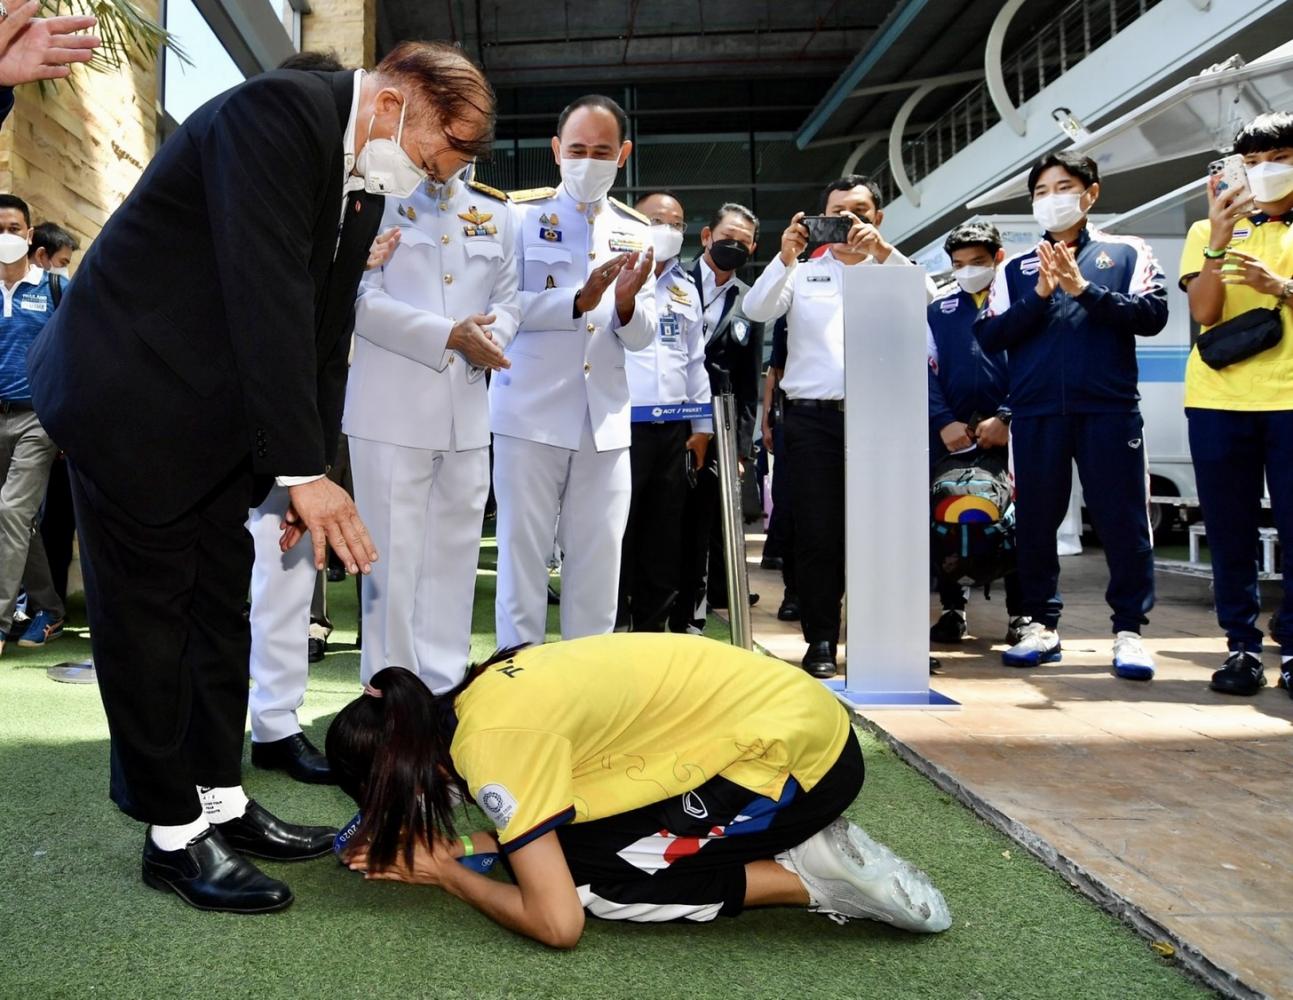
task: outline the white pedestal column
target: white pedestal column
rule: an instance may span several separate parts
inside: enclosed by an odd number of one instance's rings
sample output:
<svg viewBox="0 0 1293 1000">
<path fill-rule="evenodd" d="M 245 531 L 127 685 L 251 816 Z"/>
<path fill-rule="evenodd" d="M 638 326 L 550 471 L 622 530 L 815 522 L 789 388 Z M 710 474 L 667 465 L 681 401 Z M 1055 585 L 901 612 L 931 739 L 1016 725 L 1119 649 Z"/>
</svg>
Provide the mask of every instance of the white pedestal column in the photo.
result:
<svg viewBox="0 0 1293 1000">
<path fill-rule="evenodd" d="M 929 654 L 930 534 L 925 271 L 920 267 L 854 266 L 844 268 L 846 403 L 846 505 L 847 653 L 845 681 L 828 682 L 846 703 L 856 708 L 957 708 L 957 703 L 929 689 Z"/>
</svg>

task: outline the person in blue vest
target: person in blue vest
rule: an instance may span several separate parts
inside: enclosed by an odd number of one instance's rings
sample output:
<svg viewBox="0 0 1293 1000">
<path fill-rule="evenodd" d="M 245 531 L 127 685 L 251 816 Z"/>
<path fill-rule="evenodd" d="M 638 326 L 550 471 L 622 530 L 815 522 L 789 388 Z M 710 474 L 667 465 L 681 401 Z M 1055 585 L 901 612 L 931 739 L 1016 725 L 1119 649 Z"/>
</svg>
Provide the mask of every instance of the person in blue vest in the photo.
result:
<svg viewBox="0 0 1293 1000">
<path fill-rule="evenodd" d="M 26 627 L 14 630 L 15 608 L 40 507 L 45 494 L 51 464 L 58 450 L 35 413 L 26 362 L 27 352 L 41 334 L 60 301 L 55 279 L 31 260 L 31 218 L 28 203 L 14 194 L 0 194 L 0 648 L 26 637 Z"/>
<path fill-rule="evenodd" d="M 1004 467 L 1012 415 L 1008 405 L 1008 373 L 1005 352 L 984 352 L 974 337 L 974 323 L 1004 256 L 1000 232 L 990 222 L 970 221 L 953 228 L 943 246 L 952 263 L 956 287 L 927 306 L 929 368 L 928 383 L 931 469 L 949 454 L 996 454 Z M 958 579 L 939 571 L 938 582 L 942 615 L 929 632 L 932 643 L 959 644 L 967 632 L 966 593 Z M 1006 641 L 1014 646 L 1028 620 L 1022 613 L 1017 572 L 1011 571 L 1003 579 L 1009 621 Z"/>
<path fill-rule="evenodd" d="M 1148 522 L 1146 449 L 1139 400 L 1135 337 L 1156 335 L 1165 327 L 1168 310 L 1164 276 L 1147 242 L 1135 237 L 1107 234 L 1088 225 L 1088 216 L 1100 194 L 1098 165 L 1089 157 L 1063 150 L 1040 157 L 1027 175 L 1034 216 L 1045 232 L 1039 245 L 1006 261 L 995 279 L 974 333 L 985 352 L 1008 351 L 1016 505 L 1016 543 L 1024 613 L 1032 619 L 1019 641 L 1002 655 L 1007 666 L 1031 667 L 1060 660 L 1057 531 L 1067 510 L 1073 462 L 1077 464 L 1088 510 L 1103 545 L 1111 578 L 1105 596 L 1113 612 L 1113 673 L 1127 680 L 1152 680 L 1154 661 L 1141 643 L 1140 631 L 1154 602 L 1153 551 Z"/>
</svg>

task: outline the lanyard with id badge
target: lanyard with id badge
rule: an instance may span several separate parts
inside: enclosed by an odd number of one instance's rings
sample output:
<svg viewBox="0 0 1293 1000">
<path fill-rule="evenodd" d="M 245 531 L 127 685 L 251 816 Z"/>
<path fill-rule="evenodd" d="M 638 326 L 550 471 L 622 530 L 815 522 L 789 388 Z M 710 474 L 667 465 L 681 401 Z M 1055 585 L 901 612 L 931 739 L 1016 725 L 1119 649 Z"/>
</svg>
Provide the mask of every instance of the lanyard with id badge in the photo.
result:
<svg viewBox="0 0 1293 1000">
<path fill-rule="evenodd" d="M 658 318 L 658 332 L 661 345 L 676 349 L 681 348 L 682 326 L 680 319 L 670 306 Z"/>
</svg>

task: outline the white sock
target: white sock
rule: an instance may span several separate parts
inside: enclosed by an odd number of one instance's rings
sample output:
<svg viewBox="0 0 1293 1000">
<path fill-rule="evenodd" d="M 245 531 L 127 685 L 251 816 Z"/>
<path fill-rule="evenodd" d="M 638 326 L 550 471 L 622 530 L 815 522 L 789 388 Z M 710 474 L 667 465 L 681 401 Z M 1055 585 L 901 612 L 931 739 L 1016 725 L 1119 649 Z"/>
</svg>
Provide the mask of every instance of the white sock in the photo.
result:
<svg viewBox="0 0 1293 1000">
<path fill-rule="evenodd" d="M 176 825 L 153 825 L 149 827 L 148 834 L 150 838 L 157 847 L 165 851 L 174 851 L 183 849 L 187 844 L 210 827 L 206 816 L 201 816 L 188 824 Z"/>
<path fill-rule="evenodd" d="M 249 800 L 241 785 L 228 787 L 198 787 L 206 821 L 213 824 L 226 822 L 244 816 Z"/>
<path fill-rule="evenodd" d="M 789 850 L 774 856 L 773 860 L 780 866 L 796 876 L 808 894 L 810 901 L 808 907 L 810 911 L 816 911 L 824 907 L 827 901 L 800 873 L 791 858 Z"/>
</svg>

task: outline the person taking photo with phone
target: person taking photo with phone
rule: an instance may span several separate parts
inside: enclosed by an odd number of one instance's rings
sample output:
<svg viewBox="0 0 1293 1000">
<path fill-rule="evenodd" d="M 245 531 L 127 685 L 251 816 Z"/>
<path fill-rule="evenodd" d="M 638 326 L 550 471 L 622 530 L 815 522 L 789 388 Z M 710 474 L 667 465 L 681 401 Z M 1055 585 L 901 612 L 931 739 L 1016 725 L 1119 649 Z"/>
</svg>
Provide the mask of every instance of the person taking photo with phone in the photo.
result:
<svg viewBox="0 0 1293 1000">
<path fill-rule="evenodd" d="M 849 221 L 834 234 L 829 219 L 810 219 L 806 225 L 804 212 L 797 213 L 782 235 L 780 254 L 770 262 L 745 298 L 745 312 L 752 320 L 770 322 L 787 315 L 787 360 L 780 386 L 786 395 L 786 445 L 795 465 L 792 494 L 796 562 L 800 572 L 799 593 L 802 634 L 808 645 L 802 664 L 811 675 L 825 679 L 836 675 L 841 603 L 845 588 L 844 402 L 845 390 L 842 268 L 858 265 L 911 266 L 911 262 L 882 237 L 878 228 L 883 219 L 880 189 L 869 178 L 854 174 L 829 183 L 820 195 L 819 214 Z M 829 251 L 814 259 L 799 261 L 812 242 L 829 242 Z M 936 288 L 927 278 L 927 295 L 932 300 Z M 816 241 L 808 225 L 829 238 Z"/>
<path fill-rule="evenodd" d="M 1283 600 L 1272 618 L 1271 633 L 1280 648 L 1281 686 L 1293 690 L 1293 593 L 1288 586 L 1293 563 L 1293 277 L 1293 113 L 1280 112 L 1258 116 L 1239 130 L 1234 143 L 1235 155 L 1242 158 L 1245 183 L 1226 183 L 1226 169 L 1215 172 L 1208 185 L 1209 217 L 1193 224 L 1186 238 L 1180 270 L 1193 318 L 1204 330 L 1186 362 L 1185 401 L 1191 454 L 1210 549 L 1217 618 L 1228 639 L 1228 657 L 1211 679 L 1212 690 L 1251 697 L 1266 684 L 1261 658 L 1263 634 L 1257 625 L 1260 609 L 1255 553 L 1264 481 L 1282 552 Z"/>
</svg>

